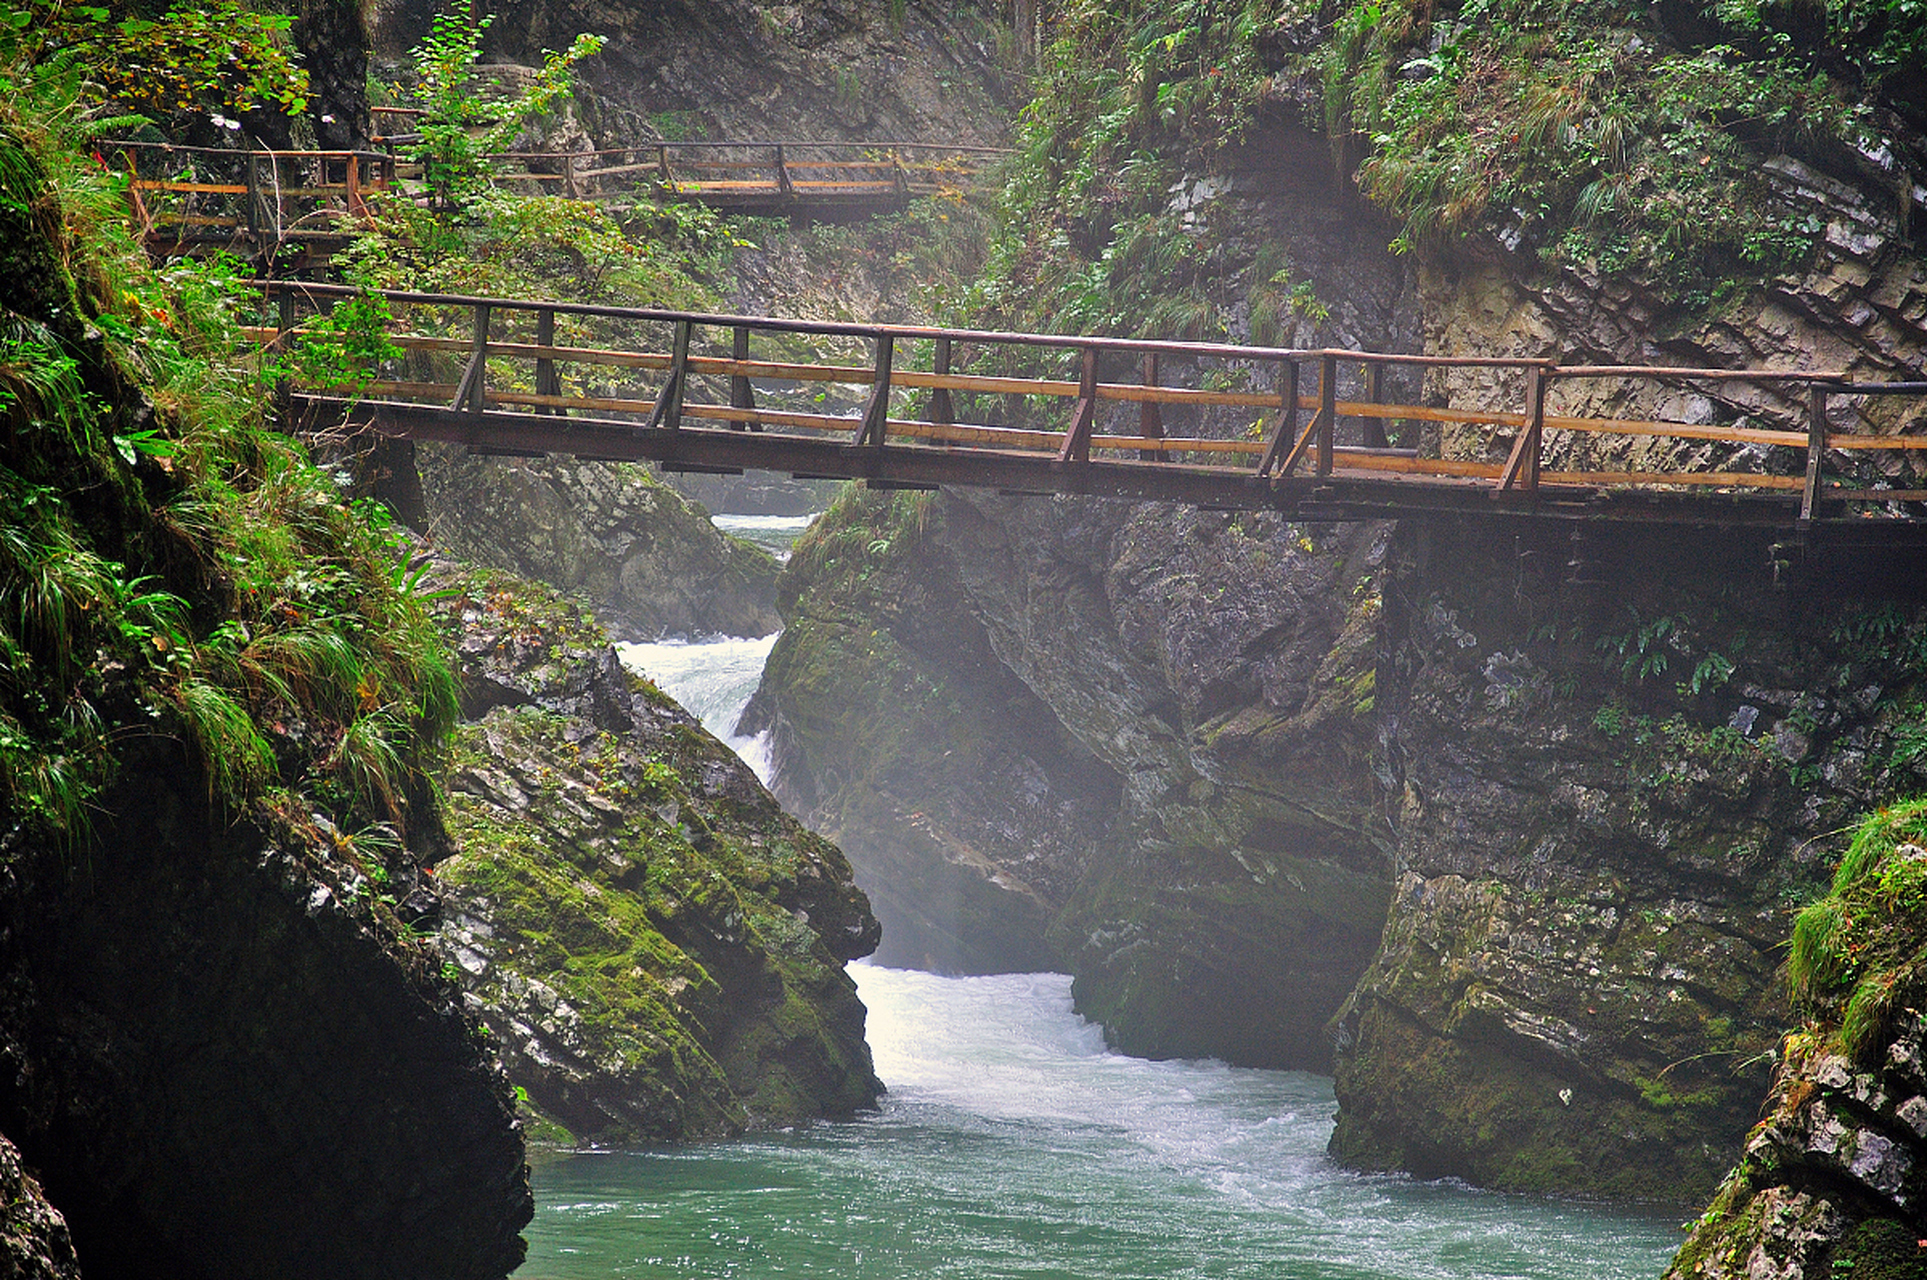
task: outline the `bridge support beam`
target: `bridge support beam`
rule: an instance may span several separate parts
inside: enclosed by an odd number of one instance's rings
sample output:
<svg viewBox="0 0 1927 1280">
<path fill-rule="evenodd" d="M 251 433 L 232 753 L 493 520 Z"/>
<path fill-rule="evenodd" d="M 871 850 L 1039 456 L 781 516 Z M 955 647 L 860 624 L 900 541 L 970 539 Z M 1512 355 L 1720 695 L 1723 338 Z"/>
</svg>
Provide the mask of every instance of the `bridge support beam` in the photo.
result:
<svg viewBox="0 0 1927 1280">
<path fill-rule="evenodd" d="M 955 424 L 955 410 L 950 388 L 942 386 L 933 389 L 926 416 L 928 421 L 936 425 L 949 426 Z M 946 336 L 935 339 L 933 357 L 933 374 L 940 378 L 947 377 L 951 374 L 952 356 L 952 340 Z M 954 441 L 946 439 L 942 442 L 944 448 L 954 448 Z"/>
<path fill-rule="evenodd" d="M 752 409 L 756 407 L 754 390 L 748 376 L 741 373 L 736 373 L 731 376 L 730 384 L 731 408 Z M 748 326 L 738 325 L 733 328 L 732 349 L 732 359 L 739 364 L 747 363 L 749 356 L 750 332 Z M 761 431 L 761 423 L 746 419 L 730 420 L 727 425 L 733 430 Z"/>
<path fill-rule="evenodd" d="M 1823 384 L 1815 383 L 1810 386 L 1807 458 L 1799 519 L 1800 527 L 1806 527 L 1813 520 L 1817 506 L 1827 441 L 1827 408 L 1828 390 Z"/>
<path fill-rule="evenodd" d="M 1546 377 L 1544 367 L 1535 366 L 1527 369 L 1526 406 L 1525 420 L 1504 467 L 1498 486 L 1501 492 L 1517 487 L 1526 492 L 1536 492 L 1539 482 L 1542 447 Z"/>
</svg>

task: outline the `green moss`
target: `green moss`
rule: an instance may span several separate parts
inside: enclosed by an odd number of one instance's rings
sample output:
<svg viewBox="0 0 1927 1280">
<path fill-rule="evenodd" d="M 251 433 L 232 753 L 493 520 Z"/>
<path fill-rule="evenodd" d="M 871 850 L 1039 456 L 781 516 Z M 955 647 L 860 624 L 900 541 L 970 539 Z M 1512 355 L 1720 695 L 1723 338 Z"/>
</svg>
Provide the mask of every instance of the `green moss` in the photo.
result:
<svg viewBox="0 0 1927 1280">
<path fill-rule="evenodd" d="M 1922 965 L 1920 914 L 1927 909 L 1927 852 L 1927 798 L 1882 809 L 1858 825 L 1827 895 L 1803 909 L 1796 919 L 1787 964 L 1789 982 L 1796 999 L 1832 1025 L 1834 1042 L 1851 1057 L 1863 1056 L 1881 1041 L 1891 1012 L 1919 983 Z"/>
</svg>

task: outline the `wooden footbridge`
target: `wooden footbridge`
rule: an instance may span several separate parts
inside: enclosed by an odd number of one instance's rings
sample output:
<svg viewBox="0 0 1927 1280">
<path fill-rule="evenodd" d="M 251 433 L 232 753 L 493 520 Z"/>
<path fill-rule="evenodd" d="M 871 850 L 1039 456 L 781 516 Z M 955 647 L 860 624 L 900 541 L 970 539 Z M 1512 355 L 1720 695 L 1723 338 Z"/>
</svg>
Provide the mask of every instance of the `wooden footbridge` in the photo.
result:
<svg viewBox="0 0 1927 1280">
<path fill-rule="evenodd" d="M 636 147 L 574 152 L 505 153 L 489 157 L 498 186 L 599 202 L 635 198 L 700 202 L 723 212 L 839 220 L 900 208 L 916 197 L 966 195 L 984 165 L 1002 153 L 994 148 L 919 143 L 765 142 L 656 142 Z M 290 151 L 205 148 L 128 141 L 101 144 L 103 161 L 129 174 L 131 211 L 149 246 L 160 253 L 188 253 L 216 248 L 295 261 L 327 256 L 366 224 L 370 211 L 383 200 L 428 198 L 419 167 L 394 151 Z"/>
<path fill-rule="evenodd" d="M 358 387 L 281 386 L 281 404 L 293 427 L 456 443 L 485 454 L 658 462 L 667 470 L 729 473 L 755 467 L 813 478 L 862 478 L 875 488 L 982 486 L 1030 494 L 1073 493 L 1177 501 L 1215 509 L 1278 509 L 1309 521 L 1399 517 L 1429 512 L 1786 529 L 1848 541 L 1927 543 L 1927 489 L 1894 487 L 1870 461 L 1904 474 L 1927 447 L 1927 417 L 1915 413 L 1927 381 L 1854 381 L 1843 371 L 1567 366 L 1540 360 L 1452 357 L 853 324 L 387 291 L 396 322 L 387 339 L 403 354 Z M 1562 415 L 1548 409 L 1555 396 L 1577 399 L 1589 383 L 1646 403 L 1691 392 L 1729 422 Z M 274 322 L 252 332 L 272 348 L 300 342 L 317 317 L 356 289 L 283 282 L 267 284 Z M 1701 464 L 1586 470 L 1562 459 L 1630 454 L 1672 458 L 1691 451 Z M 1924 434 L 1880 434 L 1864 427 L 1879 420 Z"/>
</svg>

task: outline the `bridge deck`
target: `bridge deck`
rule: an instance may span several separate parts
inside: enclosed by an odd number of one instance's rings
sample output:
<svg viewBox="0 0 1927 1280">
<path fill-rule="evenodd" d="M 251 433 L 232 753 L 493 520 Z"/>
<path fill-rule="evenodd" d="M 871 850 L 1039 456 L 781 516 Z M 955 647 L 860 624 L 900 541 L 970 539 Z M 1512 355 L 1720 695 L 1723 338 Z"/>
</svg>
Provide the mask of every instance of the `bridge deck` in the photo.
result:
<svg viewBox="0 0 1927 1280">
<path fill-rule="evenodd" d="M 1927 491 L 1866 485 L 1868 470 L 1853 460 L 1927 451 L 1927 436 L 1834 429 L 1876 401 L 1927 394 L 1927 382 L 1853 381 L 1842 371 L 1562 367 L 1549 361 L 1462 358 L 834 323 L 398 292 L 384 295 L 404 321 L 389 335 L 411 377 L 381 376 L 355 389 L 285 387 L 286 404 L 308 428 L 341 424 L 391 435 L 456 442 L 484 452 L 656 461 L 670 469 L 787 471 L 806 476 L 862 477 L 879 486 L 977 485 L 1024 492 L 1105 494 L 1227 508 L 1276 508 L 1311 520 L 1449 512 L 1821 530 L 1862 541 L 1927 541 L 1927 522 L 1913 515 Z M 1690 422 L 1550 414 L 1549 390 L 1585 378 L 1623 386 L 1691 387 L 1725 410 L 1728 421 Z M 1666 449 L 1643 469 L 1549 463 L 1549 457 L 1586 457 L 1586 440 L 1722 450 L 1713 468 L 1681 466 Z M 297 341 L 303 308 L 322 308 L 355 290 L 288 283 L 268 286 L 279 302 L 278 324 L 255 331 L 264 343 Z M 1442 404 L 1436 388 L 1394 399 L 1388 380 L 1472 369 L 1491 385 L 1477 403 Z"/>
</svg>

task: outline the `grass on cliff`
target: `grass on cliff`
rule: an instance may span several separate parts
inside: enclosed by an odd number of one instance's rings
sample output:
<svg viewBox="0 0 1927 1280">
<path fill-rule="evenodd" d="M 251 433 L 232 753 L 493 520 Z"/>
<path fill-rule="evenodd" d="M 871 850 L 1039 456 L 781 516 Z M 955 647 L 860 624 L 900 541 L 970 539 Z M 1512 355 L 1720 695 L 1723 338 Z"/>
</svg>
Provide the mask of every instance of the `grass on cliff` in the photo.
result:
<svg viewBox="0 0 1927 1280">
<path fill-rule="evenodd" d="M 1918 993 L 1927 971 L 1927 826 L 1927 798 L 1885 808 L 1860 823 L 1839 866 L 1828 894 L 1799 912 L 1786 965 L 1794 999 L 1820 1021 L 1842 1052 L 1858 1060 L 1880 1044 L 1896 1009 Z"/>
<path fill-rule="evenodd" d="M 232 814 L 300 788 L 308 797 L 282 804 L 304 820 L 317 802 L 345 832 L 381 826 L 406 835 L 432 792 L 425 772 L 457 710 L 446 650 L 411 587 L 404 548 L 376 508 L 352 505 L 295 444 L 264 429 L 262 385 L 235 322 L 247 285 L 227 260 L 153 267 L 127 228 L 125 182 L 87 154 L 98 113 L 74 71 L 0 64 L 0 461 L 0 795 L 11 812 L 56 840 L 84 841 L 95 795 L 112 782 L 125 744 L 156 733 L 185 742 L 204 771 L 211 799 Z"/>
<path fill-rule="evenodd" d="M 1807 261 L 1826 227 L 1807 210 L 1775 198 L 1762 164 L 1783 151 L 1827 171 L 1848 170 L 1883 147 L 1882 112 L 1920 117 L 1927 38 L 1918 0 L 1800 6 L 1695 0 L 1675 7 L 1593 0 L 1576 8 L 1522 0 L 1354 0 L 1322 9 L 1303 0 L 1073 0 L 1058 13 L 1033 102 L 1025 109 L 988 267 L 969 304 L 982 319 L 1017 326 L 1194 338 L 1246 331 L 1260 341 L 1319 318 L 1324 305 L 1289 261 L 1247 259 L 1217 201 L 1189 201 L 1183 182 L 1228 171 L 1260 122 L 1290 120 L 1329 136 L 1334 180 L 1353 185 L 1399 227 L 1394 250 L 1443 249 L 1474 236 L 1557 266 L 1636 277 L 1685 310 L 1706 310 Z"/>
</svg>

